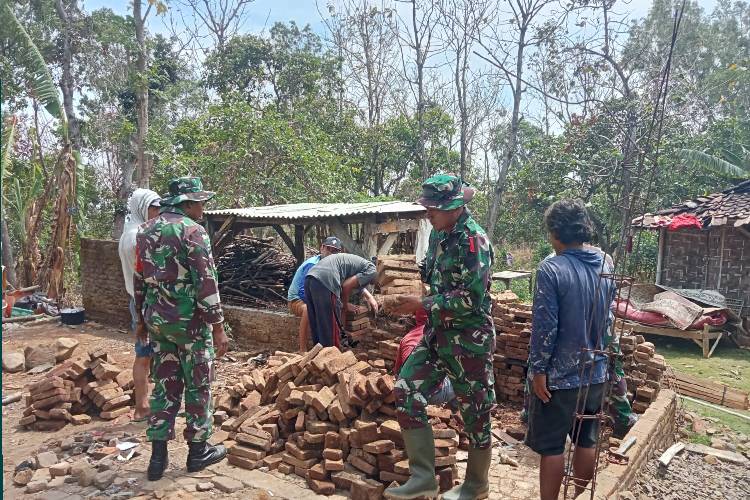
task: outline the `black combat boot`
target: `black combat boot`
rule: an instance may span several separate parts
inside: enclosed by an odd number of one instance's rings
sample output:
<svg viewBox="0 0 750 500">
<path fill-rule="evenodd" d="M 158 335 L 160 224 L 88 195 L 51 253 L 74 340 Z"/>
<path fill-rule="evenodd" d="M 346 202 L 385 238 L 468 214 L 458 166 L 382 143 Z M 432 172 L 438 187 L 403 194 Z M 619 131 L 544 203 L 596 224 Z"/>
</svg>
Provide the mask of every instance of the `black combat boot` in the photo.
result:
<svg viewBox="0 0 750 500">
<path fill-rule="evenodd" d="M 208 466 L 219 462 L 225 458 L 227 452 L 223 444 L 214 445 L 210 445 L 204 440 L 199 442 L 189 442 L 189 451 L 187 459 L 187 468 L 188 472 L 196 472 L 202 470 Z"/>
<path fill-rule="evenodd" d="M 164 472 L 168 464 L 167 441 L 152 441 L 152 453 L 147 471 L 147 477 L 149 481 L 156 481 L 162 478 Z"/>
</svg>

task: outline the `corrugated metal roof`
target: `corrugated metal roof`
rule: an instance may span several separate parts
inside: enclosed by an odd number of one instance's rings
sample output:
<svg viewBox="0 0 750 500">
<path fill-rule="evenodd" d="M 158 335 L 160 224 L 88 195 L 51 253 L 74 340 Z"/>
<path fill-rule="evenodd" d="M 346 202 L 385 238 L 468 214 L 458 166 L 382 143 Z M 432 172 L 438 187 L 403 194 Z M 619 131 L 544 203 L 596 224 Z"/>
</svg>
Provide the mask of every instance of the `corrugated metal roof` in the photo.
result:
<svg viewBox="0 0 750 500">
<path fill-rule="evenodd" d="M 413 202 L 395 201 L 387 201 L 385 202 L 351 203 L 303 203 L 242 208 L 214 210 L 205 211 L 207 215 L 233 215 L 241 219 L 258 221 L 299 220 L 311 220 L 370 214 L 412 214 L 416 216 L 426 211 L 424 207 Z"/>
<path fill-rule="evenodd" d="M 705 228 L 712 226 L 720 226 L 731 223 L 735 228 L 750 223 L 750 180 L 740 183 L 719 193 L 714 193 L 674 205 L 670 208 L 665 209 L 633 219 L 632 223 L 634 227 L 655 228 L 669 225 L 673 217 L 682 214 L 690 214 L 696 216 Z"/>
</svg>

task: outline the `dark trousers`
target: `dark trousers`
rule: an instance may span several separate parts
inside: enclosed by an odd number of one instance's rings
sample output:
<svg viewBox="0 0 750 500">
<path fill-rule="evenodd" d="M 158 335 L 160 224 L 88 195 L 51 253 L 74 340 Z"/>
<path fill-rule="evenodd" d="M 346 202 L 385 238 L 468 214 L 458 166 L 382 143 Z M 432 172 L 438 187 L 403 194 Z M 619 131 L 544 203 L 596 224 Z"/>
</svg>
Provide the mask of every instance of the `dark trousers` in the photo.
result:
<svg viewBox="0 0 750 500">
<path fill-rule="evenodd" d="M 339 347 L 340 334 L 339 319 L 340 313 L 338 305 L 338 298 L 319 281 L 315 277 L 307 276 L 305 279 L 305 296 L 304 300 L 307 306 L 307 313 L 313 341 L 313 345 L 319 343 L 325 347 L 334 346 Z"/>
</svg>

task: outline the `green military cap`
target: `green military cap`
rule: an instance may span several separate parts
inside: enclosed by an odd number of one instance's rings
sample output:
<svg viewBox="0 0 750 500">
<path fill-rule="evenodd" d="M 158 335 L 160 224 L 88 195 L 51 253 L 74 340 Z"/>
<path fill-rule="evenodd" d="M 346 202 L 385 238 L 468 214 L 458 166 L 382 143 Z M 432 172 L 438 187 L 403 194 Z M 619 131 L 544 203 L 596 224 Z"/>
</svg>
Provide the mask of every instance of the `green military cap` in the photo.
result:
<svg viewBox="0 0 750 500">
<path fill-rule="evenodd" d="M 207 201 L 215 196 L 215 192 L 207 191 L 203 190 L 203 186 L 201 178 L 197 177 L 182 177 L 173 179 L 169 183 L 169 194 L 162 198 L 160 201 L 161 206 L 173 206 L 185 201 Z"/>
<path fill-rule="evenodd" d="M 458 208 L 468 203 L 474 196 L 475 190 L 457 176 L 446 174 L 436 174 L 426 180 L 422 185 L 423 193 L 416 202 L 428 208 L 436 208 L 442 210 L 450 210 Z"/>
</svg>

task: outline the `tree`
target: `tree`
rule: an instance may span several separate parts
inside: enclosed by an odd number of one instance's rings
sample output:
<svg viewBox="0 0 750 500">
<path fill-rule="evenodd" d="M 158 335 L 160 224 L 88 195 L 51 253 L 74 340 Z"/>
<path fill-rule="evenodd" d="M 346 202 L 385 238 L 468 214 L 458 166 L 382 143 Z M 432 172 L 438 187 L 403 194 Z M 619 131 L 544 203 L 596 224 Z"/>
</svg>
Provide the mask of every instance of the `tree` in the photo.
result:
<svg viewBox="0 0 750 500">
<path fill-rule="evenodd" d="M 481 57 L 496 67 L 504 74 L 512 95 L 512 105 L 510 119 L 506 130 L 499 170 L 492 192 L 486 227 L 489 238 L 493 239 L 507 176 L 516 159 L 519 131 L 521 119 L 521 101 L 525 88 L 524 73 L 526 52 L 528 48 L 538 44 L 545 37 L 549 35 L 549 30 L 541 30 L 536 34 L 531 32 L 533 24 L 548 5 L 552 4 L 553 0 L 506 0 L 510 11 L 510 24 L 515 35 L 510 43 L 505 42 L 504 33 L 500 33 L 494 28 L 488 33 L 481 35 L 478 42 L 486 53 Z M 488 25 L 500 24 L 498 17 L 500 13 L 496 11 L 488 14 Z"/>
<path fill-rule="evenodd" d="M 426 77 L 425 72 L 428 59 L 435 50 L 433 46 L 433 34 L 437 25 L 438 8 L 434 2 L 427 2 L 418 7 L 416 0 L 399 0 L 410 5 L 410 18 L 409 22 L 400 19 L 398 34 L 402 51 L 401 58 L 405 77 L 415 95 L 416 109 L 416 117 L 418 132 L 418 154 L 417 161 L 420 167 L 422 180 L 426 179 L 431 174 L 425 150 L 425 114 L 428 103 L 426 92 Z M 406 57 L 403 49 L 409 49 L 413 52 L 414 60 L 413 77 L 407 68 Z"/>
</svg>

